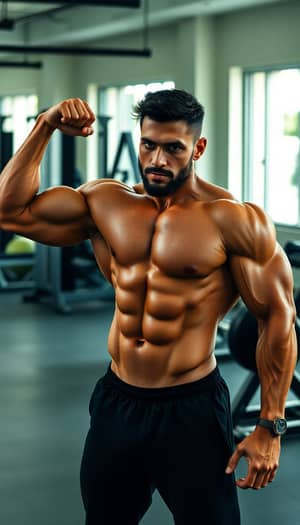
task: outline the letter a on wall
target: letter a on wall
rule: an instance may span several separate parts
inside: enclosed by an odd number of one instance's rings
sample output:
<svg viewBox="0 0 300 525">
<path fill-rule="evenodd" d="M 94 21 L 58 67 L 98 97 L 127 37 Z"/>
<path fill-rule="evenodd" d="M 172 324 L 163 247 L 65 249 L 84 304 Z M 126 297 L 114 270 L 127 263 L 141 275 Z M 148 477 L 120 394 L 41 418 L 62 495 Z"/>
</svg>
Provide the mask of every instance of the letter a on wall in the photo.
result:
<svg viewBox="0 0 300 525">
<path fill-rule="evenodd" d="M 112 178 L 121 173 L 123 176 L 123 182 L 127 182 L 128 176 L 129 178 L 128 170 L 123 170 L 120 168 L 120 164 L 122 153 L 127 149 L 129 156 L 132 172 L 135 182 L 139 182 L 140 178 L 139 173 L 136 153 L 135 151 L 131 132 L 121 132 L 120 139 L 112 169 L 110 176 Z"/>
</svg>

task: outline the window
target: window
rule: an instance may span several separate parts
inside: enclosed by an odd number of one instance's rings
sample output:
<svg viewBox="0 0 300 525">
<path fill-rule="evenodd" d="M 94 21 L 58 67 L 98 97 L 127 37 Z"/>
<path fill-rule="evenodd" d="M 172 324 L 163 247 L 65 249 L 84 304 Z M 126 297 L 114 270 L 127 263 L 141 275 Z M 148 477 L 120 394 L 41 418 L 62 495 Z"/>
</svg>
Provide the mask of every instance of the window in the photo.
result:
<svg viewBox="0 0 300 525">
<path fill-rule="evenodd" d="M 122 134 L 131 141 L 136 155 L 138 150 L 139 134 L 139 126 L 132 117 L 132 111 L 135 104 L 142 99 L 146 92 L 164 89 L 171 89 L 175 87 L 174 82 L 170 81 L 164 82 L 155 82 L 147 84 L 130 85 L 119 87 L 110 87 L 100 90 L 99 95 L 100 123 L 102 119 L 102 139 L 105 125 L 106 127 L 106 144 L 100 143 L 99 156 L 105 159 L 104 164 L 100 165 L 100 176 L 111 176 Z M 130 184 L 135 183 L 132 177 L 133 173 L 131 160 L 128 154 L 129 148 L 124 146 L 117 172 L 113 173 L 114 177 L 119 178 Z"/>
<path fill-rule="evenodd" d="M 24 140 L 33 124 L 33 120 L 36 116 L 38 111 L 38 98 L 34 95 L 26 95 L 22 96 L 8 96 L 0 97 L 0 111 L 2 122 L 2 131 L 8 134 L 12 134 L 12 154 L 17 150 Z"/>
<path fill-rule="evenodd" d="M 243 199 L 252 201 L 263 207 L 276 223 L 288 225 L 300 225 L 300 69 L 294 68 L 277 70 L 267 71 L 246 72 L 244 76 L 244 99 L 245 103 L 244 120 L 244 144 Z"/>
</svg>

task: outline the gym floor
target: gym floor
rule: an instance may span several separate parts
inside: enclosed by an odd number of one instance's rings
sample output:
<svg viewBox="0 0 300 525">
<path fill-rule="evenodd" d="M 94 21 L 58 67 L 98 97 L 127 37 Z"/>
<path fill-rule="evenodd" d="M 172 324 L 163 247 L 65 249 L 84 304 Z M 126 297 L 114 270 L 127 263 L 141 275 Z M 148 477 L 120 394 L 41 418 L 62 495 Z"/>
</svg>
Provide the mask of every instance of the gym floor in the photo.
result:
<svg viewBox="0 0 300 525">
<path fill-rule="evenodd" d="M 82 449 L 89 422 L 87 407 L 90 395 L 97 378 L 105 372 L 109 362 L 106 346 L 106 339 L 112 315 L 112 302 L 77 304 L 70 315 L 58 315 L 47 304 L 24 303 L 20 293 L 0 294 L 0 320 L 2 344 L 0 350 L 0 403 L 1 417 L 0 448 L 0 523 L 8 525 L 83 525 L 84 519 L 79 487 L 79 467 Z M 300 513 L 299 435 L 283 439 L 280 470 L 274 483 L 266 489 L 259 491 L 239 491 L 243 525 L 300 525 Z M 219 362 L 220 369 L 228 383 L 233 398 L 248 373 L 228 358 Z M 142 521 L 142 525 L 171 525 L 173 521 L 170 513 L 155 492 L 152 506 Z M 244 464 L 239 470 L 240 475 L 245 468 Z"/>
</svg>

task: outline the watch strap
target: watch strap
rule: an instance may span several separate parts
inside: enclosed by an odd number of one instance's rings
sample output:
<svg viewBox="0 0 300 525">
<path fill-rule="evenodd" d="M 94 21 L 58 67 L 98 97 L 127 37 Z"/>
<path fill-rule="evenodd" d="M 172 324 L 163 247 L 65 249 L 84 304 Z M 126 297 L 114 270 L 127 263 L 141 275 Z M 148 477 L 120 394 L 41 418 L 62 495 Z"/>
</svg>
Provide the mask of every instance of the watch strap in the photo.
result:
<svg viewBox="0 0 300 525">
<path fill-rule="evenodd" d="M 286 431 L 287 427 L 287 423 L 285 419 L 279 417 L 272 420 L 265 419 L 260 417 L 257 421 L 257 425 L 264 427 L 269 429 L 274 436 L 279 436 L 283 435 Z"/>
<path fill-rule="evenodd" d="M 257 421 L 257 425 L 267 428 L 273 431 L 274 433 L 274 424 L 273 420 L 269 420 L 261 418 L 260 417 Z"/>
</svg>

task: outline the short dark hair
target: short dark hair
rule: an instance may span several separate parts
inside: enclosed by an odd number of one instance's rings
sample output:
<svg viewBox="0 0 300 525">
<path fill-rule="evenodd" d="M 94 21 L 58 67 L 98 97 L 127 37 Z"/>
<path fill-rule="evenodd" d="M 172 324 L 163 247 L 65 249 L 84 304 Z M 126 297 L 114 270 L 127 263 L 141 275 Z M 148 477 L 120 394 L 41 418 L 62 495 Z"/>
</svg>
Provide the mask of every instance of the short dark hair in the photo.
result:
<svg viewBox="0 0 300 525">
<path fill-rule="evenodd" d="M 204 108 L 193 95 L 185 91 L 177 89 L 167 89 L 154 92 L 148 92 L 142 100 L 135 105 L 133 112 L 133 116 L 140 121 L 140 125 L 142 125 L 144 118 L 147 117 L 157 122 L 184 121 L 192 128 L 197 136 L 201 136 L 202 124 L 204 116 Z"/>
</svg>

